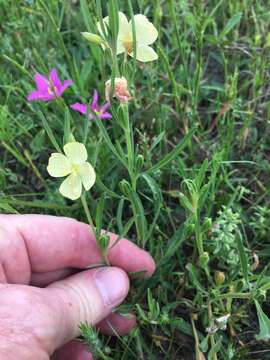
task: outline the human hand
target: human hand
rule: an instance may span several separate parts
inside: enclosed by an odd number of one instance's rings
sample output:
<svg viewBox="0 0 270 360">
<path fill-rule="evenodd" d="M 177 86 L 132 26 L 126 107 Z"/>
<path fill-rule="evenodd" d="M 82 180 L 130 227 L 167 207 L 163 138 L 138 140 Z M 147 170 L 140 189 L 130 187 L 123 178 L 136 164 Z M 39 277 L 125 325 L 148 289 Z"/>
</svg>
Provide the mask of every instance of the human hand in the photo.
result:
<svg viewBox="0 0 270 360">
<path fill-rule="evenodd" d="M 79 334 L 78 326 L 81 322 L 98 326 L 103 333 L 112 334 L 112 327 L 119 334 L 124 334 L 134 327 L 136 321 L 134 317 L 127 318 L 112 312 L 113 308 L 119 305 L 125 298 L 129 289 L 129 280 L 125 272 L 146 271 L 146 276 L 151 276 L 155 268 L 154 262 L 150 255 L 129 241 L 124 239 L 120 241 L 109 250 L 108 257 L 113 267 L 105 267 L 82 271 L 72 275 L 75 269 L 84 269 L 90 265 L 102 263 L 102 259 L 93 234 L 91 233 L 88 225 L 69 218 L 37 215 L 0 215 L 0 359 L 41 360 L 51 358 L 65 360 L 88 360 L 93 359 L 83 344 L 73 341 Z M 111 245 L 117 239 L 116 235 L 110 234 Z"/>
</svg>

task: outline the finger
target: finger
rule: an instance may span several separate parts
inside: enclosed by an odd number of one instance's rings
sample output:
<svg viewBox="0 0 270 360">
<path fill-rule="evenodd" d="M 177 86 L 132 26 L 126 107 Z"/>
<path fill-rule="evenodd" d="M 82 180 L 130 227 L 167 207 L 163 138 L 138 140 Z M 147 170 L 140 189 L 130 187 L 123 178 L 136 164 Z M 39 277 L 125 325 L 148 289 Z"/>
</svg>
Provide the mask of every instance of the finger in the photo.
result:
<svg viewBox="0 0 270 360">
<path fill-rule="evenodd" d="M 104 334 L 109 335 L 124 335 L 128 333 L 135 327 L 136 323 L 136 318 L 133 314 L 128 314 L 124 316 L 116 313 L 111 313 L 108 317 L 103 320 L 95 327 L 99 330 Z M 79 270 L 73 269 L 65 269 L 56 271 L 44 273 L 33 273 L 31 278 L 30 285 L 41 287 L 49 286 L 52 282 L 62 280 L 71 275 L 75 274 Z"/>
<path fill-rule="evenodd" d="M 130 332 L 136 325 L 136 318 L 133 314 L 129 314 L 126 316 L 121 315 L 116 313 L 112 313 L 106 318 L 97 324 L 97 329 L 101 331 L 103 334 L 108 335 L 113 335 L 117 336 L 120 335 L 124 335 Z"/>
<path fill-rule="evenodd" d="M 30 285 L 34 286 L 43 287 L 47 286 L 53 282 L 61 280 L 65 278 L 78 272 L 78 269 L 66 268 L 67 269 L 63 269 L 42 273 L 32 273 L 31 276 Z"/>
<path fill-rule="evenodd" d="M 103 262 L 102 258 L 93 233 L 90 229 L 88 225 L 69 218 L 37 215 L 0 215 L 0 264 L 7 258 L 11 260 L 5 264 L 5 275 L 8 281 L 12 283 L 24 283 L 30 280 L 31 272 L 48 272 L 70 267 L 77 268 L 84 268 L 92 264 L 99 264 Z M 148 253 L 126 239 L 122 239 L 113 246 L 118 239 L 117 235 L 110 233 L 110 248 L 108 257 L 112 265 L 119 267 L 128 272 L 146 271 L 146 276 L 150 276 L 155 271 L 155 264 L 152 258 Z"/>
<path fill-rule="evenodd" d="M 79 325 L 85 323 L 94 326 L 111 313 L 115 307 L 119 305 L 127 295 L 129 287 L 129 280 L 125 272 L 119 268 L 111 267 L 105 267 L 97 269 L 86 270 L 61 281 L 52 284 L 48 287 L 43 289 L 35 287 L 22 285 L 9 285 L 11 284 L 0 285 L 0 316 L 1 320 L 0 333 L 8 328 L 8 334 L 11 334 L 12 342 L 17 348 L 22 350 L 26 354 L 22 358 L 32 359 L 29 354 L 32 353 L 38 354 L 35 359 L 45 358 L 44 353 L 51 355 L 58 349 L 65 344 L 74 339 L 80 334 Z"/>
<path fill-rule="evenodd" d="M 129 289 L 129 281 L 125 272 L 119 268 L 113 267 L 105 267 L 98 269 L 84 271 L 58 282 L 52 284 L 44 290 L 45 298 L 43 299 L 53 306 L 53 317 L 51 326 L 55 332 L 55 336 L 50 338 L 52 342 L 51 347 L 53 350 L 73 339 L 79 335 L 79 329 L 78 325 L 82 323 L 86 323 L 90 325 L 94 325 L 98 323 L 110 314 L 114 308 L 120 304 L 125 298 Z"/>
<path fill-rule="evenodd" d="M 76 341 L 71 341 L 55 352 L 56 353 L 52 356 L 51 360 L 93 360 L 92 356 L 89 352 L 86 345 L 80 342 Z"/>
</svg>

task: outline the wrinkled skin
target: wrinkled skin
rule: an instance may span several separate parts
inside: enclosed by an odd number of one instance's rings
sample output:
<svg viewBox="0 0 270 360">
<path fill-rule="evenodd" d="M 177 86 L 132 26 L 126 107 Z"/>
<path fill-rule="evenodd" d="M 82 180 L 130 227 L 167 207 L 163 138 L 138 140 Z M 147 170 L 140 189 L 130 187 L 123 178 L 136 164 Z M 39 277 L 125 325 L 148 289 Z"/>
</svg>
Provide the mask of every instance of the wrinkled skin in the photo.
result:
<svg viewBox="0 0 270 360">
<path fill-rule="evenodd" d="M 69 218 L 37 215 L 0 215 L 0 359 L 54 360 L 81 360 L 92 359 L 91 355 L 83 344 L 73 340 L 79 335 L 78 325 L 82 322 L 95 325 L 105 334 L 125 334 L 135 326 L 136 320 L 134 316 L 124 317 L 111 311 L 125 299 L 129 289 L 129 280 L 126 272 L 143 271 L 146 277 L 151 276 L 155 268 L 154 261 L 148 253 L 140 249 L 128 240 L 123 239 L 110 248 L 108 257 L 112 266 L 85 270 L 88 266 L 102 263 L 102 259 L 94 237 L 88 225 Z M 112 245 L 117 238 L 115 234 L 110 234 L 110 240 Z"/>
</svg>

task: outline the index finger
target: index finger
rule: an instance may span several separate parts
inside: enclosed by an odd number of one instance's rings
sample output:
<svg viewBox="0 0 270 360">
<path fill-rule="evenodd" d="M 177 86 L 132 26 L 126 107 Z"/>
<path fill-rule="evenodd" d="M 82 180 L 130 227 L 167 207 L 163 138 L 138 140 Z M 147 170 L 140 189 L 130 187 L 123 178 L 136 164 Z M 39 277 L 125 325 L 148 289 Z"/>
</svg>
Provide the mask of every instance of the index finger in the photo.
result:
<svg viewBox="0 0 270 360">
<path fill-rule="evenodd" d="M 69 267 L 80 268 L 85 268 L 93 264 L 102 264 L 103 262 L 101 254 L 96 242 L 95 236 L 88 225 L 70 218 L 41 215 L 0 215 L 0 264 L 5 264 L 5 270 L 7 278 L 13 278 L 27 268 L 32 272 L 45 272 L 52 271 Z M 108 254 L 109 261 L 114 266 L 119 267 L 128 272 L 146 271 L 146 276 L 151 276 L 155 269 L 155 264 L 153 258 L 145 251 L 141 249 L 133 243 L 125 239 L 120 239 L 115 246 L 110 247 Z M 114 244 L 118 237 L 114 233 L 109 233 L 110 239 L 110 244 Z"/>
</svg>

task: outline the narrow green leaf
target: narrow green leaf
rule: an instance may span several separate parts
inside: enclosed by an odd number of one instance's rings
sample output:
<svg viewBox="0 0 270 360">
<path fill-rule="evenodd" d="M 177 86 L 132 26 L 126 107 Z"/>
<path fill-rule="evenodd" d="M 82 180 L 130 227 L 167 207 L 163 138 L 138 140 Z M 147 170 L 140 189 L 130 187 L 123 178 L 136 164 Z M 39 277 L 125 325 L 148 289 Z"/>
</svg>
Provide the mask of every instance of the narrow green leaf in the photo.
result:
<svg viewBox="0 0 270 360">
<path fill-rule="evenodd" d="M 39 111 L 37 112 L 42 122 L 44 128 L 52 144 L 57 151 L 61 153 L 62 151 L 55 138 L 47 120 L 41 111 Z"/>
<path fill-rule="evenodd" d="M 173 235 L 168 242 L 168 244 L 164 257 L 161 262 L 161 263 L 166 262 L 178 251 L 191 232 L 191 228 L 190 224 L 183 223 L 180 227 L 179 227 Z"/>
<path fill-rule="evenodd" d="M 266 314 L 263 311 L 260 305 L 257 300 L 255 300 L 255 304 L 257 312 L 257 314 L 259 322 L 259 326 L 260 330 L 258 335 L 256 335 L 256 339 L 258 340 L 269 341 L 270 339 L 270 320 Z"/>
<path fill-rule="evenodd" d="M 247 284 L 248 282 L 248 262 L 246 252 L 243 243 L 242 235 L 241 235 L 240 231 L 237 231 L 236 235 L 237 247 L 240 260 L 244 278 L 246 282 Z"/>
<path fill-rule="evenodd" d="M 182 151 L 191 139 L 195 131 L 195 129 L 192 129 L 182 140 L 180 143 L 176 145 L 174 149 L 170 152 L 161 160 L 156 164 L 151 167 L 151 168 L 147 170 L 147 173 L 152 172 L 153 172 L 162 168 L 175 159 L 178 154 Z"/>
<path fill-rule="evenodd" d="M 140 173 L 140 177 L 144 179 L 148 185 L 153 195 L 153 196 L 155 207 L 159 206 L 159 205 L 162 201 L 162 194 L 159 186 L 155 180 L 151 176 L 146 173 L 142 173 L 141 175 Z"/>
<path fill-rule="evenodd" d="M 242 13 L 240 12 L 238 13 L 236 13 L 227 23 L 222 31 L 220 35 L 220 38 L 222 38 L 226 36 L 240 21 L 242 16 Z"/>
<path fill-rule="evenodd" d="M 101 233 L 102 227 L 102 222 L 104 209 L 105 203 L 105 194 L 104 194 L 98 199 L 97 203 L 96 214 L 95 218 L 96 232 L 96 237 L 99 239 Z"/>
</svg>

